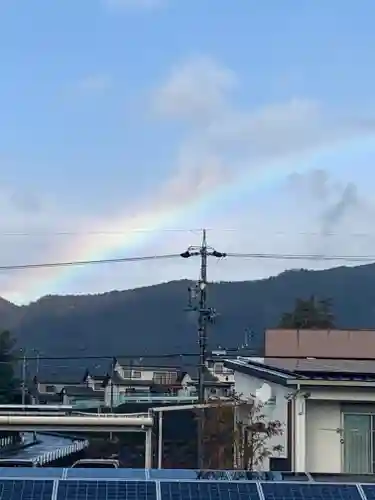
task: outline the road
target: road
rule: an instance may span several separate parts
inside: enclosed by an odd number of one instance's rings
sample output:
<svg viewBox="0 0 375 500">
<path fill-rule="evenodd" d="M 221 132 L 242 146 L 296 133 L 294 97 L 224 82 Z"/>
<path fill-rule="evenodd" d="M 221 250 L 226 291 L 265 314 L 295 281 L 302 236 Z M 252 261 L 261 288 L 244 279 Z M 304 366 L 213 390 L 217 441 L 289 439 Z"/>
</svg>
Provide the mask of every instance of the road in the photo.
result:
<svg viewBox="0 0 375 500">
<path fill-rule="evenodd" d="M 1 457 L 3 459 L 39 461 L 40 460 L 44 463 L 51 461 L 50 458 L 54 460 L 57 458 L 68 455 L 73 452 L 77 451 L 77 446 L 82 449 L 83 447 L 84 441 L 79 442 L 65 437 L 60 437 L 43 434 L 37 434 L 38 443 L 32 445 L 22 449 L 3 454 Z M 25 445 L 33 442 L 33 433 L 25 433 Z"/>
</svg>

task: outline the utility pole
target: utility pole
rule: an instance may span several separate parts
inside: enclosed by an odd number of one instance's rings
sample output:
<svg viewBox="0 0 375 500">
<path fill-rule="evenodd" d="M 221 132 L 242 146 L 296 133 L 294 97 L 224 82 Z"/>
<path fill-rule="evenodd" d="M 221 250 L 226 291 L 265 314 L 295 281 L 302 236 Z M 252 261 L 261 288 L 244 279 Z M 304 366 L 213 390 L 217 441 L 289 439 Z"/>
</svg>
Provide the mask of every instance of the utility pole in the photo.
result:
<svg viewBox="0 0 375 500">
<path fill-rule="evenodd" d="M 26 403 L 26 362 L 27 364 L 26 358 L 26 354 L 24 354 L 22 364 L 22 405 L 24 406 Z"/>
<path fill-rule="evenodd" d="M 216 314 L 216 310 L 207 306 L 207 261 L 209 256 L 220 258 L 226 257 L 226 254 L 217 251 L 213 248 L 207 246 L 207 237 L 206 230 L 202 229 L 202 242 L 199 247 L 191 246 L 180 256 L 186 258 L 194 256 L 200 256 L 200 277 L 194 288 L 189 288 L 189 302 L 187 311 L 198 311 L 198 336 L 199 354 L 198 377 L 198 404 L 205 404 L 205 390 L 204 375 L 207 350 L 207 327 L 209 323 L 213 323 Z M 203 468 L 204 452 L 203 446 L 204 422 L 204 409 L 202 409 L 198 420 L 197 461 L 199 468 Z M 194 304 L 198 297 L 198 305 Z"/>
</svg>

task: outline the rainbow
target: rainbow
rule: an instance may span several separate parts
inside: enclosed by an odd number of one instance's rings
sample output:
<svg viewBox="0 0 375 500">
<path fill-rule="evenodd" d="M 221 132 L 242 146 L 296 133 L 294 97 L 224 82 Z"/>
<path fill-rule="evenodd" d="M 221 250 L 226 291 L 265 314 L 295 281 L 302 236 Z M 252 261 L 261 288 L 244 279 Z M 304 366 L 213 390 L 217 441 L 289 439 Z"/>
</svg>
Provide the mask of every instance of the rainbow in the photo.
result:
<svg viewBox="0 0 375 500">
<path fill-rule="evenodd" d="M 193 181 L 181 172 L 165 182 L 155 196 L 139 206 L 134 215 L 129 215 L 128 211 L 111 220 L 96 221 L 95 226 L 85 233 L 76 236 L 70 244 L 62 249 L 60 256 L 53 261 L 94 260 L 110 258 L 117 252 L 121 252 L 121 256 L 132 256 L 131 251 L 153 236 L 156 231 L 181 222 L 189 212 L 197 217 L 219 203 L 227 203 L 245 194 L 273 186 L 283 180 L 285 176 L 295 172 L 301 172 L 321 166 L 333 169 L 344 160 L 353 160 L 361 153 L 375 153 L 375 141 L 371 134 L 364 137 L 356 137 L 321 146 L 314 150 L 305 151 L 298 155 L 285 158 L 281 161 L 266 162 L 255 168 L 240 168 L 237 175 L 233 175 L 232 178 L 216 176 L 214 172 Z M 47 293 L 57 293 L 79 275 L 81 267 L 63 267 L 34 270 L 16 271 L 11 283 L 12 291 L 5 290 L 2 295 L 16 302 L 23 302 Z M 94 233 L 104 229 L 108 235 Z"/>
</svg>

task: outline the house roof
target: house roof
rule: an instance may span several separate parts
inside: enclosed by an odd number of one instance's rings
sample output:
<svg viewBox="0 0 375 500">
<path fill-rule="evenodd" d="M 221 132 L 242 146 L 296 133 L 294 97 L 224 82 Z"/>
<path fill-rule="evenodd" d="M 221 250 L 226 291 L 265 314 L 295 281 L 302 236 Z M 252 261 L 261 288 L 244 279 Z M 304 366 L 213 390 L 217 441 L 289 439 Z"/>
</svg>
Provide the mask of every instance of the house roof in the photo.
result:
<svg viewBox="0 0 375 500">
<path fill-rule="evenodd" d="M 327 360 L 303 359 L 289 358 L 283 359 L 267 358 L 264 363 L 260 358 L 237 358 L 239 359 L 225 361 L 225 366 L 239 372 L 264 379 L 275 383 L 284 385 L 295 384 L 302 381 L 316 383 L 323 380 L 332 381 L 344 381 L 375 382 L 375 362 L 361 363 L 349 360 L 341 360 L 337 359 Z"/>
<path fill-rule="evenodd" d="M 61 369 L 54 371 L 42 371 L 37 375 L 33 378 L 38 382 L 44 384 L 50 384 L 52 385 L 57 384 L 61 385 L 70 384 L 79 384 L 82 379 L 82 374 L 80 375 L 75 371 L 70 371 L 69 369 L 63 370 L 65 369 Z"/>
<path fill-rule="evenodd" d="M 112 377 L 108 375 L 104 381 L 103 384 L 104 386 L 108 385 L 109 380 L 110 381 L 111 379 L 114 385 L 123 386 L 149 386 L 153 385 L 153 381 L 151 380 L 144 380 L 137 378 L 131 378 L 124 379 L 116 372 L 115 371 Z"/>
<path fill-rule="evenodd" d="M 88 377 L 95 381 L 104 381 L 108 375 L 107 373 L 98 374 L 94 374 L 87 370 L 84 375 L 83 380 L 84 381 L 86 381 Z"/>
<path fill-rule="evenodd" d="M 116 362 L 123 368 L 144 371 L 162 370 L 175 371 L 180 371 L 180 366 L 176 362 L 176 357 L 170 358 L 144 358 L 137 358 L 131 359 L 118 357 L 120 358 L 116 358 Z"/>
<path fill-rule="evenodd" d="M 65 394 L 69 397 L 82 396 L 95 399 L 102 398 L 104 394 L 104 391 L 94 391 L 92 388 L 84 386 L 80 386 L 76 385 L 78 386 L 66 386 L 63 390 Z"/>
</svg>

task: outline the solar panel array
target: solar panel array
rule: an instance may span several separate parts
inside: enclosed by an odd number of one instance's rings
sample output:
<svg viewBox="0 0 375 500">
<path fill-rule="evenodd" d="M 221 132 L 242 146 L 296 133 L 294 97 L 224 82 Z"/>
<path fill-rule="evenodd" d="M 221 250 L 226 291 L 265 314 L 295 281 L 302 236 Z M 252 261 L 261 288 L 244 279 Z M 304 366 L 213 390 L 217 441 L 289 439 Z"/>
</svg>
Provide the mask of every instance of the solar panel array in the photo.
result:
<svg viewBox="0 0 375 500">
<path fill-rule="evenodd" d="M 7 479 L 5 480 L 0 480 L 0 500 L 51 500 L 52 496 L 54 483 L 50 480 L 24 480 L 16 479 L 18 480 Z"/>
<path fill-rule="evenodd" d="M 156 484 L 152 482 L 140 481 L 116 481 L 94 480 L 68 480 L 59 482 L 56 500 L 157 500 Z"/>
<path fill-rule="evenodd" d="M 109 469 L 0 468 L 0 500 L 375 500 L 375 484 L 369 484 L 317 482 L 307 475 L 302 475 L 302 481 L 298 481 L 299 475 L 285 475 L 283 482 L 279 480 L 284 473 L 259 474 L 243 471 L 205 471 L 181 470 Z M 261 481 L 252 479 L 262 477 Z"/>
</svg>

